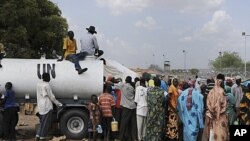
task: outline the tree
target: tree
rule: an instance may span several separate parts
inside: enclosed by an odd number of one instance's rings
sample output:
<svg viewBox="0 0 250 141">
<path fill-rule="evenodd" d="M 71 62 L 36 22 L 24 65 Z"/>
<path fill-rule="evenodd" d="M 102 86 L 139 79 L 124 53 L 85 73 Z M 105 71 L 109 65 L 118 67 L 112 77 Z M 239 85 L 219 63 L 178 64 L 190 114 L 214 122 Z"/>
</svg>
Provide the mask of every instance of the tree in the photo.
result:
<svg viewBox="0 0 250 141">
<path fill-rule="evenodd" d="M 153 69 L 158 71 L 163 72 L 163 69 L 159 66 L 155 64 L 151 64 L 149 67 L 149 69 Z"/>
<path fill-rule="evenodd" d="M 52 58 L 53 54 L 53 50 L 54 50 L 60 53 L 62 49 L 63 37 L 65 37 L 68 27 L 66 19 L 61 17 L 61 12 L 55 4 L 48 0 L 0 0 L 0 41 L 6 46 L 7 57 L 24 58 L 40 58 L 41 49 L 46 54 L 46 58 Z"/>
<path fill-rule="evenodd" d="M 145 71 L 142 75 L 142 76 L 146 81 L 150 80 L 151 76 L 152 75 L 146 72 Z"/>
<path fill-rule="evenodd" d="M 197 75 L 199 72 L 199 70 L 194 68 L 192 69 L 190 69 L 190 73 L 193 75 Z"/>
<path fill-rule="evenodd" d="M 230 68 L 234 69 L 238 68 L 243 67 L 244 64 L 242 60 L 238 54 L 239 53 L 234 52 L 230 53 L 231 52 L 223 52 L 221 56 L 219 56 L 214 60 L 210 62 L 210 63 L 215 70 L 220 70 L 220 68 L 221 66 L 221 69 L 226 68 Z"/>
</svg>

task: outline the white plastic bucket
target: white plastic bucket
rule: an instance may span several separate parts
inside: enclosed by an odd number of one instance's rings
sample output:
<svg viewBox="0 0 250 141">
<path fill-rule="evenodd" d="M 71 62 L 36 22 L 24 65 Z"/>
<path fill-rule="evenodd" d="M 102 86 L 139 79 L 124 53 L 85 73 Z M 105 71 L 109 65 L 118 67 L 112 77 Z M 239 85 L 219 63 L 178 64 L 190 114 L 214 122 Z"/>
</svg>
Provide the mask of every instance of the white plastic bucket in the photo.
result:
<svg viewBox="0 0 250 141">
<path fill-rule="evenodd" d="M 115 121 L 114 117 L 113 120 L 111 123 L 111 131 L 114 132 L 118 131 L 118 123 L 119 122 Z"/>
</svg>

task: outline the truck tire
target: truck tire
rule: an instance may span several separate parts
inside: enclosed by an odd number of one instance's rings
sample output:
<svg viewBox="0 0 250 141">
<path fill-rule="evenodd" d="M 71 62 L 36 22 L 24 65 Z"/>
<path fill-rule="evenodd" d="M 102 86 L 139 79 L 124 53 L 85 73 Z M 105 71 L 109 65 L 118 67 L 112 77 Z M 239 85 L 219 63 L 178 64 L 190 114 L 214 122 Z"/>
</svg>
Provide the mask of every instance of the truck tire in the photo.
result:
<svg viewBox="0 0 250 141">
<path fill-rule="evenodd" d="M 60 119 L 60 129 L 62 133 L 63 134 L 69 139 L 79 140 L 83 139 L 86 133 L 87 133 L 88 115 L 85 111 L 77 109 L 70 109 L 64 113 Z"/>
<path fill-rule="evenodd" d="M 3 114 L 0 110 L 0 139 L 3 135 Z"/>
</svg>

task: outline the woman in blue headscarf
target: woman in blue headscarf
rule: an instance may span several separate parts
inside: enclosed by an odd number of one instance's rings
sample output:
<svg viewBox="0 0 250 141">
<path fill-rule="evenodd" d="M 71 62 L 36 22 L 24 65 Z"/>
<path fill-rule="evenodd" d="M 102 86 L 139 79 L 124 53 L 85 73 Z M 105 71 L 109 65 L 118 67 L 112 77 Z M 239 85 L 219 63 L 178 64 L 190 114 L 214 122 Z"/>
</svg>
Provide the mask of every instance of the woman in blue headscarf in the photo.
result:
<svg viewBox="0 0 250 141">
<path fill-rule="evenodd" d="M 235 108 L 236 100 L 235 96 L 231 93 L 232 79 L 231 81 L 230 79 L 226 81 L 225 91 L 227 98 L 227 104 L 228 102 L 227 107 L 227 112 L 229 120 L 229 125 L 233 125 L 233 123 L 235 119 Z"/>
<path fill-rule="evenodd" d="M 179 116 L 184 126 L 183 127 L 183 140 L 186 141 L 196 141 L 198 136 L 199 130 L 203 128 L 204 128 L 203 117 L 203 112 L 204 108 L 203 103 L 203 96 L 200 92 L 200 91 L 194 88 L 193 89 L 194 85 L 189 83 L 190 87 L 184 91 L 182 93 L 180 97 L 179 95 L 178 102 L 178 108 L 177 106 Z"/>
</svg>

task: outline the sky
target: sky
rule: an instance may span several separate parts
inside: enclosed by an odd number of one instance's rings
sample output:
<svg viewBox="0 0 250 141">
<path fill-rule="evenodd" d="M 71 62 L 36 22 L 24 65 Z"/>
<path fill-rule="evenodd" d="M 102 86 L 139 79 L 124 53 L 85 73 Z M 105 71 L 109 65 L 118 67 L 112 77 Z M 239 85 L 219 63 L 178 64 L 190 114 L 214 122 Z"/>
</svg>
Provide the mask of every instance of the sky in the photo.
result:
<svg viewBox="0 0 250 141">
<path fill-rule="evenodd" d="M 62 16 L 67 19 L 69 25 L 69 29 L 74 31 L 76 39 L 80 47 L 79 40 L 86 32 L 86 28 L 92 25 L 96 27 L 97 34 L 96 35 L 100 49 L 104 51 L 104 57 L 115 60 L 127 67 L 132 68 L 147 68 L 151 64 L 156 64 L 163 68 L 164 61 L 170 61 L 171 69 L 192 69 L 190 68 L 209 69 L 209 62 L 219 56 L 219 52 L 237 52 L 243 60 L 250 61 L 250 36 L 246 36 L 246 47 L 245 44 L 245 37 L 241 35 L 243 31 L 250 35 L 250 0 L 50 0 L 59 7 L 62 12 Z"/>
</svg>

